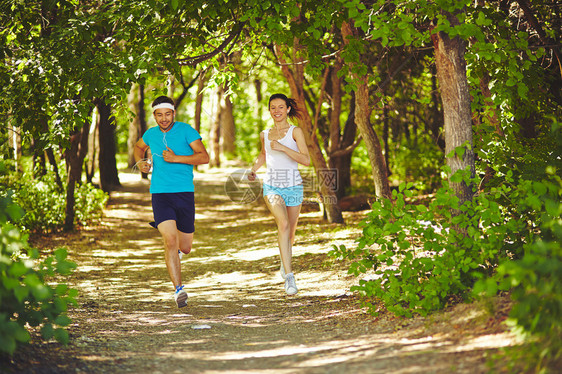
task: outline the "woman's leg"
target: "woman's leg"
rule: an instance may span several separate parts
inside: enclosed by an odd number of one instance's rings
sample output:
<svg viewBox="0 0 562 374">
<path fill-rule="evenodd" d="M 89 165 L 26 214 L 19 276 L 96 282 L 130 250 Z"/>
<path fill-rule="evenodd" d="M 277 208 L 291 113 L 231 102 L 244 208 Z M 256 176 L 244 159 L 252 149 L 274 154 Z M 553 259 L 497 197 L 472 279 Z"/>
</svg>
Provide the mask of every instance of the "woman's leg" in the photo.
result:
<svg viewBox="0 0 562 374">
<path fill-rule="evenodd" d="M 292 272 L 291 263 L 292 250 L 290 221 L 288 211 L 284 201 L 279 195 L 267 195 L 264 200 L 269 209 L 272 213 L 277 224 L 278 230 L 278 241 L 282 263 L 287 274 Z"/>
<path fill-rule="evenodd" d="M 287 207 L 287 211 L 289 223 L 290 231 L 290 237 L 291 249 L 294 243 L 297 225 L 300 212 L 302 204 L 299 204 L 301 205 Z"/>
</svg>

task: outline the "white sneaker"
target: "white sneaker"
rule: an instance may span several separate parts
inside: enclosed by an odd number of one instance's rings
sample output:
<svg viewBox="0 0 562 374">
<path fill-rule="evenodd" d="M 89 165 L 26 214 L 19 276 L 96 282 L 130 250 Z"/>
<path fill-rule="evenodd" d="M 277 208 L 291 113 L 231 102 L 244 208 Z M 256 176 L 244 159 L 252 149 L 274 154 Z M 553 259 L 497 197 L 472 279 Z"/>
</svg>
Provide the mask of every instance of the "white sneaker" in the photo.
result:
<svg viewBox="0 0 562 374">
<path fill-rule="evenodd" d="M 178 307 L 179 308 L 181 308 L 187 306 L 187 302 L 188 296 L 186 292 L 186 291 L 183 290 L 183 285 L 179 290 L 175 292 L 174 297 L 175 300 Z"/>
<path fill-rule="evenodd" d="M 284 267 L 282 262 L 281 261 L 280 270 L 280 274 L 282 278 L 282 279 L 286 279 L 286 275 Z"/>
<path fill-rule="evenodd" d="M 297 293 L 298 291 L 296 284 L 295 278 L 293 273 L 288 273 L 290 274 L 286 274 L 285 283 L 285 290 L 288 295 L 293 295 Z"/>
</svg>

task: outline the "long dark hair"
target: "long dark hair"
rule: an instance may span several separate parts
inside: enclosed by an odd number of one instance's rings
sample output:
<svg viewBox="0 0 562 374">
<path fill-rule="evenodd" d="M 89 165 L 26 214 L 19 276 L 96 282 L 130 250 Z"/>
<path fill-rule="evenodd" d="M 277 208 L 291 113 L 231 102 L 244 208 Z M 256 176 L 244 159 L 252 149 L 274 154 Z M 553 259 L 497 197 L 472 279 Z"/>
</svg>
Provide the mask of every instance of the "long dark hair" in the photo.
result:
<svg viewBox="0 0 562 374">
<path fill-rule="evenodd" d="M 281 93 L 277 93 L 270 96 L 268 104 L 270 104 L 272 100 L 279 99 L 281 99 L 285 101 L 287 108 L 291 108 L 288 114 L 289 119 L 293 120 L 298 119 L 296 120 L 302 119 L 302 113 L 295 99 L 289 98 L 285 95 Z"/>
</svg>

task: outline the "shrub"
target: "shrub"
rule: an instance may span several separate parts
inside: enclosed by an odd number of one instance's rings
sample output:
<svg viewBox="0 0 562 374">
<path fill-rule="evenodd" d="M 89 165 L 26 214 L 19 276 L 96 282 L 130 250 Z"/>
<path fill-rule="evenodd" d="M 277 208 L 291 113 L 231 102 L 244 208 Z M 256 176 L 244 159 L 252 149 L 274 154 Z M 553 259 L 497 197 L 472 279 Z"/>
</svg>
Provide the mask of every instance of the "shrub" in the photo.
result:
<svg viewBox="0 0 562 374">
<path fill-rule="evenodd" d="M 369 279 L 360 279 L 358 285 L 352 288 L 368 297 L 381 300 L 387 309 L 395 314 L 410 316 L 414 313 L 425 314 L 444 307 L 453 296 L 464 298 L 470 297 L 470 290 L 480 274 L 492 274 L 494 268 L 508 255 L 520 252 L 522 243 L 526 240 L 520 233 L 534 234 L 528 222 L 521 221 L 495 201 L 514 192 L 508 184 L 495 189 L 489 194 L 480 194 L 462 205 L 445 183 L 428 206 L 408 202 L 413 198 L 412 184 L 402 183 L 397 191 L 393 191 L 393 202 L 387 199 L 373 203 L 372 210 L 362 223 L 363 231 L 356 249 L 348 249 L 343 246 L 333 248 L 332 256 L 354 260 L 349 271 L 358 276 L 368 273 Z M 461 214 L 456 216 L 450 212 L 459 210 Z M 374 310 L 374 304 L 367 304 Z M 460 173 L 453 178 L 461 178 Z"/>
<path fill-rule="evenodd" d="M 59 230 L 64 226 L 66 203 L 66 192 L 56 185 L 53 173 L 49 172 L 38 180 L 25 175 L 20 178 L 6 179 L 6 187 L 15 191 L 13 199 L 26 213 L 18 223 L 21 229 L 31 232 L 51 232 Z M 102 218 L 103 209 L 109 197 L 106 193 L 90 184 L 84 183 L 76 186 L 75 193 L 75 225 L 82 225 L 97 221 Z M 0 195 L 6 194 L 5 190 L 0 191 Z"/>
<path fill-rule="evenodd" d="M 13 204 L 9 197 L 0 198 L 0 272 L 1 276 L 0 289 L 0 352 L 11 354 L 16 350 L 17 346 L 30 340 L 30 335 L 27 329 L 31 327 L 41 327 L 41 336 L 45 339 L 54 338 L 63 343 L 68 342 L 68 334 L 64 327 L 70 323 L 70 319 L 66 316 L 67 305 L 75 303 L 76 291 L 63 284 L 52 286 L 46 282 L 47 278 L 51 277 L 57 274 L 68 275 L 75 268 L 75 264 L 66 260 L 67 252 L 61 248 L 55 250 L 54 254 L 39 262 L 39 254 L 37 250 L 28 248 L 27 238 L 21 231 L 11 224 L 8 220 L 16 220 L 24 213 L 17 205 Z"/>
<path fill-rule="evenodd" d="M 356 248 L 336 247 L 330 252 L 331 256 L 352 259 L 349 272 L 362 277 L 352 289 L 366 296 L 366 302 L 373 314 L 378 307 L 372 302 L 379 299 L 388 310 L 400 315 L 425 314 L 445 306 L 451 299 L 495 295 L 499 290 L 510 291 L 515 303 L 510 313 L 510 321 L 531 338 L 538 368 L 543 368 L 562 357 L 562 253 L 562 179 L 560 174 L 562 158 L 562 128 L 555 124 L 548 140 L 558 143 L 541 162 L 534 157 L 517 159 L 510 168 L 503 165 L 492 167 L 494 177 L 486 191 L 478 193 L 472 200 L 461 205 L 446 183 L 427 206 L 413 203 L 412 184 L 401 184 L 398 190 L 393 192 L 393 202 L 387 199 L 373 203 L 371 211 L 362 223 L 363 231 Z M 477 184 L 458 173 L 453 176 L 453 180 Z M 461 211 L 460 215 L 453 215 L 451 211 Z"/>
<path fill-rule="evenodd" d="M 519 200 L 519 209 L 523 211 L 531 210 L 541 212 L 540 218 L 535 221 L 539 232 L 523 245 L 523 253 L 519 259 L 505 259 L 498 267 L 494 276 L 479 280 L 473 289 L 476 296 L 493 296 L 499 290 L 512 290 L 511 296 L 515 302 L 509 315 L 510 321 L 523 335 L 531 338 L 532 343 L 529 351 L 532 356 L 527 358 L 532 362 L 537 372 L 547 367 L 552 361 L 559 360 L 562 356 L 562 292 L 562 181 L 555 168 L 549 167 L 544 179 L 537 181 L 526 181 L 520 185 L 521 195 L 527 198 Z"/>
</svg>

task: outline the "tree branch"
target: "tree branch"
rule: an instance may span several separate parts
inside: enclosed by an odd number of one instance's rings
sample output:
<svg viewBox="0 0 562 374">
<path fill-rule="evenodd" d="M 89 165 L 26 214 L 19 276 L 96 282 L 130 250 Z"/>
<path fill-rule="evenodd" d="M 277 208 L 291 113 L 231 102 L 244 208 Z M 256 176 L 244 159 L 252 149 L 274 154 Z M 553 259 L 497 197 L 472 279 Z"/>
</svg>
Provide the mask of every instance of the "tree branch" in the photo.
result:
<svg viewBox="0 0 562 374">
<path fill-rule="evenodd" d="M 356 147 L 360 144 L 362 140 L 363 139 L 360 135 L 355 141 L 354 143 L 350 145 L 345 148 L 336 150 L 336 151 L 330 153 L 329 156 L 331 158 L 341 157 L 346 155 L 352 153 Z"/>
<path fill-rule="evenodd" d="M 180 59 L 177 60 L 180 65 L 187 65 L 194 66 L 201 62 L 208 60 L 212 58 L 223 51 L 230 43 L 238 37 L 242 30 L 246 22 L 242 22 L 237 24 L 234 28 L 230 34 L 217 48 L 211 52 L 203 54 L 197 56 L 193 56 Z"/>
<path fill-rule="evenodd" d="M 553 42 L 547 35 L 532 10 L 527 0 L 517 0 L 517 2 L 520 6 L 524 13 L 530 25 L 534 28 L 542 42 L 547 45 Z M 562 64 L 559 52 L 556 48 L 551 48 L 558 62 L 559 67 L 562 77 Z"/>
</svg>

